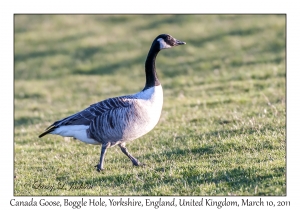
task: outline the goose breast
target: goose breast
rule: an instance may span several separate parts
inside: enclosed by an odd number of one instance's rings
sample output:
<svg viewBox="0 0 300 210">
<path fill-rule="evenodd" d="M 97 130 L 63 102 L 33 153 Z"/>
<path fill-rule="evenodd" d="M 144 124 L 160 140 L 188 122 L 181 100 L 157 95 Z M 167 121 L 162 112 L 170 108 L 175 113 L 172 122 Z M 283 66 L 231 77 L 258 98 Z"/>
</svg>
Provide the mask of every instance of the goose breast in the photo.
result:
<svg viewBox="0 0 300 210">
<path fill-rule="evenodd" d="M 128 141 L 133 140 L 147 133 L 153 129 L 158 122 L 160 117 L 163 103 L 163 93 L 161 85 L 155 86 L 142 91 L 136 94 L 129 96 L 120 97 L 120 101 L 121 100 L 128 105 L 126 106 L 112 109 L 100 115 L 93 120 L 87 132 L 89 137 L 101 142 L 102 143 L 110 142 L 111 146 L 124 142 Z"/>
</svg>

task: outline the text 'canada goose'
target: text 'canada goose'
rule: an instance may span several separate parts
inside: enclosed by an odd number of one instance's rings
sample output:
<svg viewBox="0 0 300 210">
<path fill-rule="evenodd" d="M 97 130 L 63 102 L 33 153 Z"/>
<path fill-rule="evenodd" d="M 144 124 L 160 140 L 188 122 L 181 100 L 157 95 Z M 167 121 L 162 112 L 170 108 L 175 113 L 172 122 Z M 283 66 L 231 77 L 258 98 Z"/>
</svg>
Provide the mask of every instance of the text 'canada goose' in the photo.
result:
<svg viewBox="0 0 300 210">
<path fill-rule="evenodd" d="M 87 108 L 75 114 L 55 122 L 46 129 L 43 133 L 39 135 L 40 138 L 47 134 L 54 134 L 66 137 L 72 137 L 89 144 L 100 144 L 102 145 L 99 163 L 95 166 L 99 172 L 104 169 L 104 159 L 107 148 L 118 145 L 123 153 L 132 161 L 133 165 L 137 166 L 144 165 L 129 153 L 126 147 L 126 142 L 136 139 L 144 135 L 153 129 L 158 122 L 160 117 L 163 103 L 163 90 L 156 73 L 155 61 L 156 57 L 160 50 L 171 48 L 175 46 L 187 44 L 178 40 L 167 34 L 161 34 L 154 39 L 148 54 L 145 64 L 146 83 L 144 89 L 136 94 L 116 97 L 107 99 L 91 105 Z"/>
</svg>

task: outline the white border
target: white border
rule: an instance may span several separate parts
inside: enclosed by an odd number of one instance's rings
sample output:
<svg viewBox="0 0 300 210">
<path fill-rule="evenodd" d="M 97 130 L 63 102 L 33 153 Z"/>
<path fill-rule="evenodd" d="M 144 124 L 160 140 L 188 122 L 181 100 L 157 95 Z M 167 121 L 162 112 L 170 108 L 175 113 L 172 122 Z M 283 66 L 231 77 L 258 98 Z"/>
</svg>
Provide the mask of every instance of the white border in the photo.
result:
<svg viewBox="0 0 300 210">
<path fill-rule="evenodd" d="M 0 75 L 1 81 L 0 86 L 1 96 L 1 116 L 5 116 L 0 119 L 1 137 L 1 175 L 0 205 L 6 209 L 11 207 L 9 202 L 13 198 L 13 167 L 12 163 L 13 157 L 13 14 L 18 13 L 121 13 L 195 13 L 199 14 L 218 13 L 276 13 L 287 14 L 287 156 L 288 160 L 287 177 L 287 197 L 270 197 L 273 201 L 280 200 L 290 200 L 293 208 L 300 206 L 298 195 L 299 185 L 299 145 L 300 139 L 298 134 L 300 105 L 299 100 L 300 95 L 299 90 L 299 73 L 300 69 L 299 58 L 299 47 L 300 31 L 299 26 L 300 18 L 296 1 L 259 1 L 255 0 L 243 2 L 239 1 L 216 1 L 216 0 L 201 2 L 185 0 L 186 1 L 168 1 L 164 0 L 140 1 L 60 1 L 55 0 L 51 1 L 11 1 L 3 0 L 0 7 L 1 15 L 0 21 L 1 25 L 0 40 L 1 52 L 0 61 L 1 59 Z M 140 199 L 146 199 L 142 197 L 137 197 Z M 222 199 L 222 197 L 217 197 L 217 199 Z M 55 197 L 46 197 L 50 199 Z M 67 197 L 56 198 L 63 199 Z M 24 200 L 29 199 L 25 197 Z"/>
</svg>

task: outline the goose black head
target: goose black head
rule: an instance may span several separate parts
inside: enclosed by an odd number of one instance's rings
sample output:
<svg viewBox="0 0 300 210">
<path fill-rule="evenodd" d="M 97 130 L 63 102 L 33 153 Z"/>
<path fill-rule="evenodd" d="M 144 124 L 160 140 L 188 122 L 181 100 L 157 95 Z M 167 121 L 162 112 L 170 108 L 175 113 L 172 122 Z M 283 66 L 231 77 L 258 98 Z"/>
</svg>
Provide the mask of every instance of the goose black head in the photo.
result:
<svg viewBox="0 0 300 210">
<path fill-rule="evenodd" d="M 182 45 L 186 44 L 186 43 L 176 39 L 170 35 L 168 34 L 162 34 L 157 37 L 156 38 L 153 43 L 153 44 L 157 45 L 160 50 L 165 49 L 171 48 L 175 46 Z"/>
</svg>

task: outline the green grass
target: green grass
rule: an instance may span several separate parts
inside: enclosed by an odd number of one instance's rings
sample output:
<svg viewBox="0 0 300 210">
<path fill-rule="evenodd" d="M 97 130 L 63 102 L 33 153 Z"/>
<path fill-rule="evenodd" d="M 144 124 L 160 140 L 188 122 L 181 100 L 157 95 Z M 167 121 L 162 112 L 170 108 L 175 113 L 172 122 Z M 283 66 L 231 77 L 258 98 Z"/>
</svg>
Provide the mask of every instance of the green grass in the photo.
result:
<svg viewBox="0 0 300 210">
<path fill-rule="evenodd" d="M 14 123 L 14 168 L 15 172 L 14 187 L 14 195 L 286 195 L 286 122 L 285 15 L 80 15 L 15 15 Z M 133 167 L 131 162 L 117 147 L 109 148 L 105 161 L 105 171 L 98 173 L 94 167 L 99 160 L 100 147 L 86 144 L 75 140 L 52 135 L 39 139 L 38 135 L 53 122 L 83 109 L 91 104 L 110 97 L 134 93 L 140 91 L 145 83 L 144 62 L 152 41 L 159 33 L 167 33 L 187 43 L 186 45 L 163 51 L 157 57 L 157 68 L 159 77 L 164 89 L 164 105 L 160 121 L 153 131 L 129 144 L 128 148 L 131 153 L 147 166 L 145 167 Z"/>
</svg>

